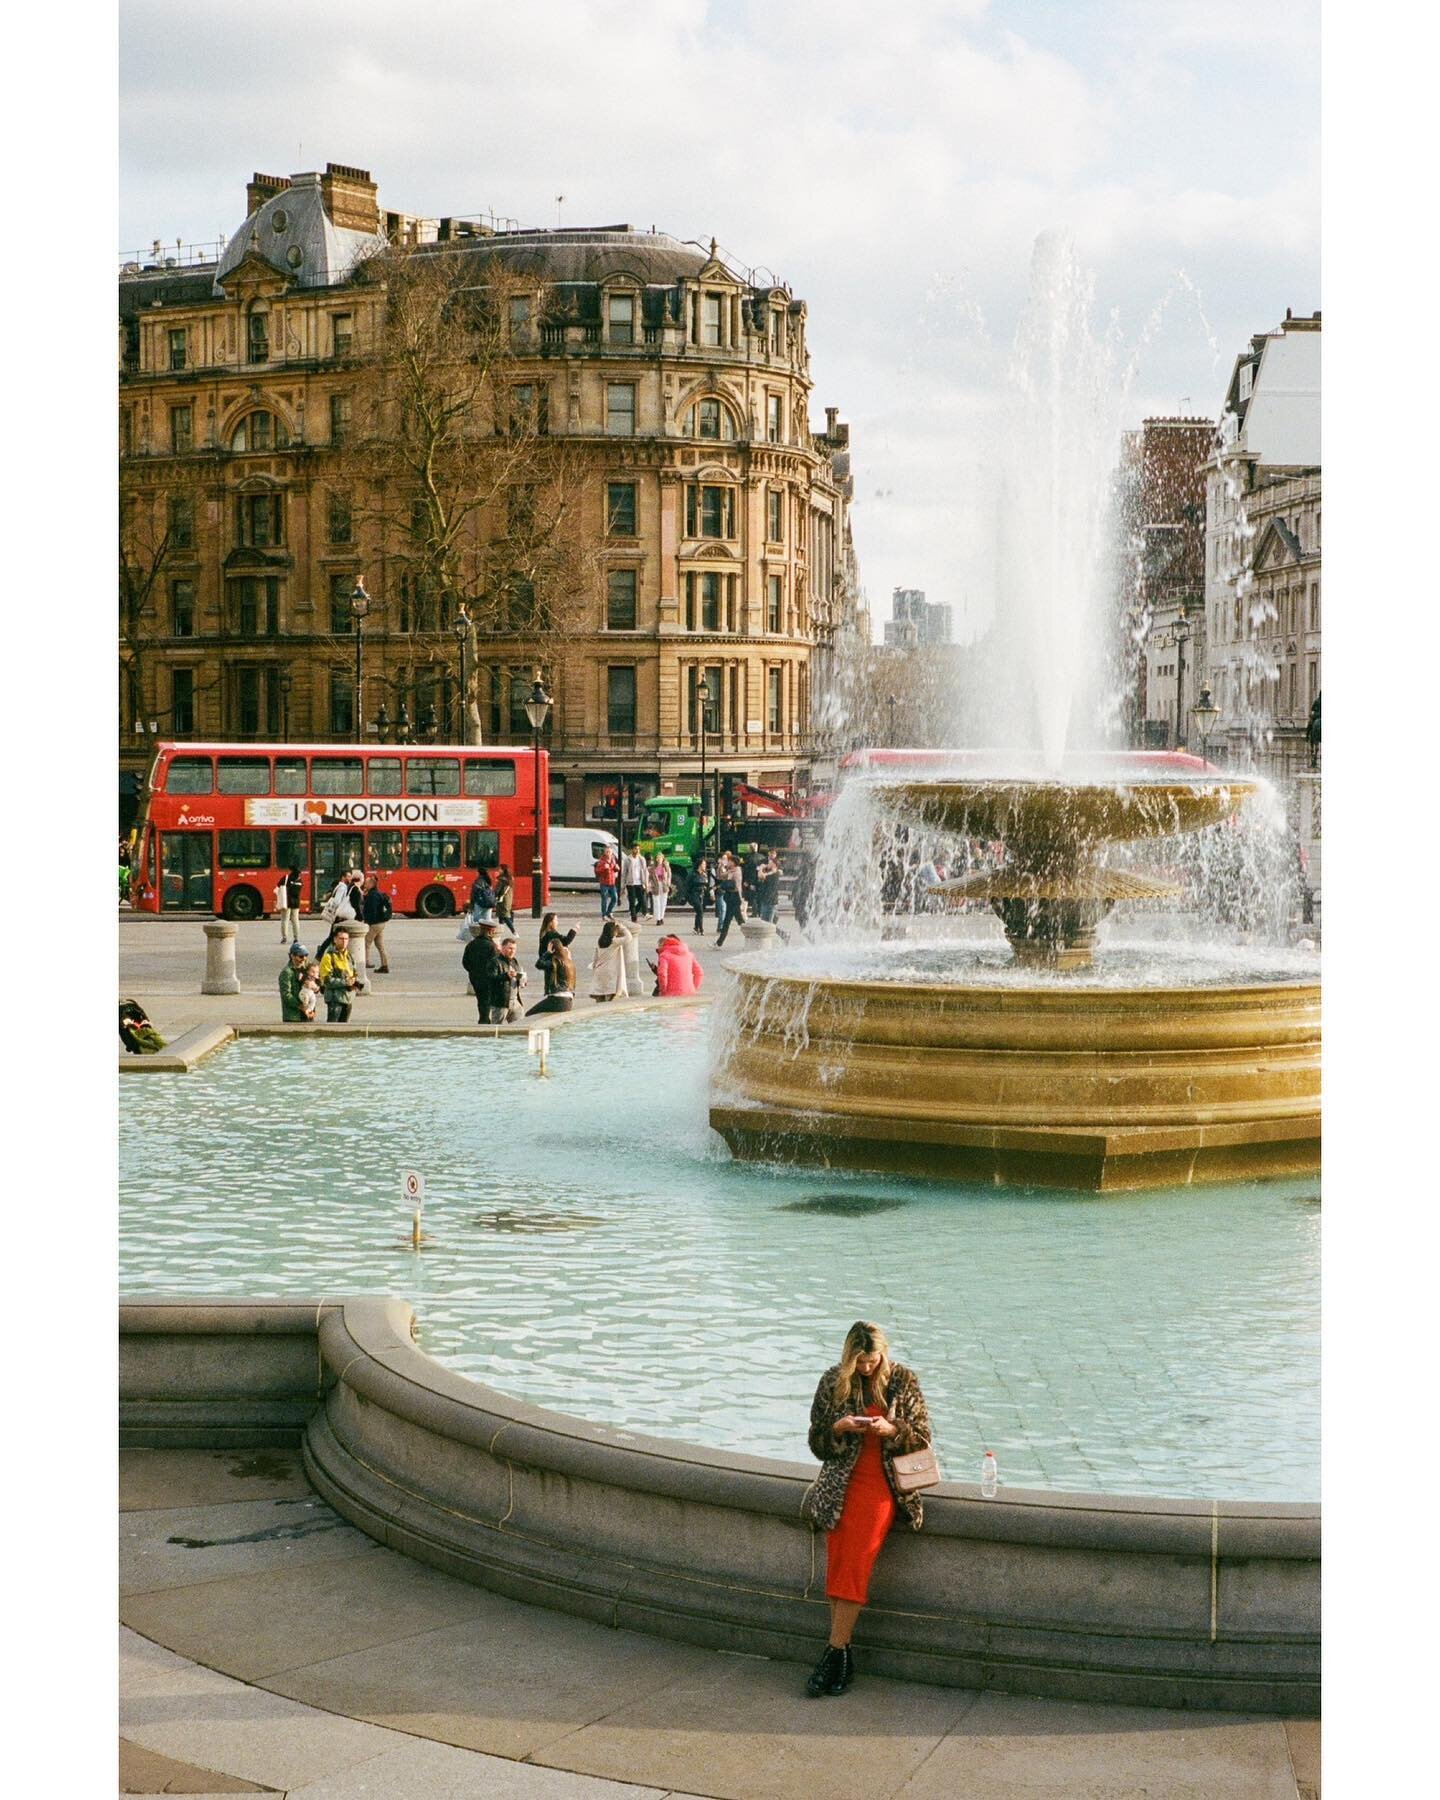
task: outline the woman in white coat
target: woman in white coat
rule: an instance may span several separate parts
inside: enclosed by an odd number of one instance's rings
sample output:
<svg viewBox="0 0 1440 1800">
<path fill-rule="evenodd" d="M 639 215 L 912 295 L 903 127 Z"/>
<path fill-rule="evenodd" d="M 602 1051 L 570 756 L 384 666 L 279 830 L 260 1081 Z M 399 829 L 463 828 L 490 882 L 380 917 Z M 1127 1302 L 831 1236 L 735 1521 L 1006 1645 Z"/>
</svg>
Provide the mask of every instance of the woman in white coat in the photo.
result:
<svg viewBox="0 0 1440 1800">
<path fill-rule="evenodd" d="M 626 947 L 634 937 L 629 928 L 612 917 L 606 920 L 602 927 L 591 966 L 592 972 L 591 995 L 598 1002 L 605 1002 L 617 997 L 627 997 L 629 991 L 626 974 Z"/>
</svg>

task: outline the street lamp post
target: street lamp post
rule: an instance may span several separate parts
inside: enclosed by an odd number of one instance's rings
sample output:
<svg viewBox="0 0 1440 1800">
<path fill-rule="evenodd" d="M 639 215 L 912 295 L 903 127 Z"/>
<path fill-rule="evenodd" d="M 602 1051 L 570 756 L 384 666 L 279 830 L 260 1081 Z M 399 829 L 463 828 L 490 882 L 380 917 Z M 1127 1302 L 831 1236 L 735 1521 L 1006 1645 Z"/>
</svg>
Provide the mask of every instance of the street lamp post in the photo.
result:
<svg viewBox="0 0 1440 1800">
<path fill-rule="evenodd" d="M 363 745 L 364 741 L 363 670 L 363 635 L 364 621 L 370 609 L 371 600 L 364 586 L 363 579 L 358 579 L 350 597 L 350 605 L 355 624 L 356 650 L 355 681 L 355 718 L 356 742 Z"/>
<path fill-rule="evenodd" d="M 469 628 L 469 616 L 461 609 L 457 616 L 453 628 L 458 641 L 459 653 L 459 689 L 458 722 L 456 741 L 462 743 L 468 742 L 467 731 L 467 704 L 468 700 L 467 677 L 467 655 Z"/>
<path fill-rule="evenodd" d="M 1183 706 L 1184 684 L 1184 651 L 1190 632 L 1190 624 L 1182 615 L 1172 628 L 1172 637 L 1177 653 L 1176 678 L 1176 748 L 1188 747 L 1188 732 L 1185 728 L 1185 716 Z"/>
<path fill-rule="evenodd" d="M 1191 711 L 1200 734 L 1200 751 L 1202 760 L 1208 760 L 1208 738 L 1219 716 L 1220 709 L 1215 704 L 1208 684 L 1202 684 L 1199 700 Z"/>
<path fill-rule="evenodd" d="M 892 695 L 887 697 L 887 704 L 889 716 L 888 743 L 891 748 L 895 747 L 895 710 L 897 703 L 897 697 Z"/>
<path fill-rule="evenodd" d="M 532 729 L 532 743 L 534 770 L 535 831 L 531 873 L 532 887 L 532 917 L 541 918 L 543 907 L 542 897 L 543 873 L 541 852 L 542 830 L 542 801 L 540 767 L 540 737 L 551 707 L 551 698 L 546 691 L 538 667 L 535 671 L 531 694 L 524 707 Z"/>
<path fill-rule="evenodd" d="M 710 700 L 709 674 L 702 674 L 697 682 L 696 695 L 699 711 L 699 724 L 701 767 L 700 796 L 700 851 L 704 855 L 704 831 L 703 820 L 707 794 L 706 752 L 707 746 L 707 717 Z"/>
</svg>

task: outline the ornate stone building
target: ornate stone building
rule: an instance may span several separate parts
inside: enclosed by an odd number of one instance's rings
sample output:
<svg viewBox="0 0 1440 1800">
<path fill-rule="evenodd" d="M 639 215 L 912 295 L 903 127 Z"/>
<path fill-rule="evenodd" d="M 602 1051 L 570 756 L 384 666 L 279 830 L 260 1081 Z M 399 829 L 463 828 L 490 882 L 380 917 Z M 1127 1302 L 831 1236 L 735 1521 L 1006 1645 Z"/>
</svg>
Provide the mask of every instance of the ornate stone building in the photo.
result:
<svg viewBox="0 0 1440 1800">
<path fill-rule="evenodd" d="M 1215 442 L 1215 424 L 1210 419 L 1183 417 L 1148 417 L 1138 431 L 1127 433 L 1122 457 L 1121 508 L 1126 530 L 1126 618 L 1139 642 L 1129 735 L 1133 742 L 1155 748 L 1200 750 L 1190 712 L 1198 700 L 1205 662 L 1204 550 L 1205 534 L 1205 480 L 1202 467 Z"/>
<path fill-rule="evenodd" d="M 507 377 L 545 433 L 564 438 L 585 458 L 584 520 L 596 577 L 566 619 L 564 664 L 545 671 L 553 689 L 551 819 L 574 823 L 633 814 L 647 794 L 697 786 L 703 733 L 706 763 L 774 789 L 806 784 L 816 695 L 812 683 L 858 597 L 849 524 L 849 432 L 833 408 L 812 432 L 806 305 L 781 284 L 735 268 L 716 251 L 627 226 L 533 232 L 384 212 L 368 172 L 331 164 L 323 172 L 251 180 L 245 222 L 220 252 L 159 254 L 125 265 L 120 275 L 121 783 L 144 773 L 153 737 L 341 741 L 406 724 L 460 736 L 459 642 L 450 619 L 417 616 L 399 559 L 354 510 L 338 470 L 366 351 L 381 330 L 386 249 L 395 243 L 493 266 L 535 281 L 536 308 L 512 298 Z M 492 632 L 478 646 L 488 677 L 487 742 L 528 741 L 523 705 L 532 673 L 521 641 Z M 357 641 L 349 597 L 361 578 L 373 602 Z"/>
<path fill-rule="evenodd" d="M 1275 332 L 1257 334 L 1235 364 L 1227 392 L 1220 444 L 1206 466 L 1206 609 L 1208 617 L 1208 675 L 1220 715 L 1213 740 L 1232 761 L 1284 779 L 1309 773 L 1313 758 L 1306 729 L 1321 692 L 1321 314 L 1287 318 Z"/>
</svg>

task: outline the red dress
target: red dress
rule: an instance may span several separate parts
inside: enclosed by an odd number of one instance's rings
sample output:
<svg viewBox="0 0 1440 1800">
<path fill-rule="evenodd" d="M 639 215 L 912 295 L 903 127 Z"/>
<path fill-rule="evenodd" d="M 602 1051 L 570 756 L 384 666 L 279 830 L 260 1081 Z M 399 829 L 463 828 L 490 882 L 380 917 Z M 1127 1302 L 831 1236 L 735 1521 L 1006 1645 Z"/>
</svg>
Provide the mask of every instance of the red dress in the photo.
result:
<svg viewBox="0 0 1440 1800">
<path fill-rule="evenodd" d="M 865 1605 L 872 1567 L 895 1518 L 896 1505 L 883 1464 L 880 1438 L 868 1431 L 863 1437 L 859 1457 L 849 1479 L 840 1522 L 827 1536 L 826 1597 Z M 884 1409 L 873 1404 L 864 1409 L 866 1417 L 885 1417 Z"/>
</svg>

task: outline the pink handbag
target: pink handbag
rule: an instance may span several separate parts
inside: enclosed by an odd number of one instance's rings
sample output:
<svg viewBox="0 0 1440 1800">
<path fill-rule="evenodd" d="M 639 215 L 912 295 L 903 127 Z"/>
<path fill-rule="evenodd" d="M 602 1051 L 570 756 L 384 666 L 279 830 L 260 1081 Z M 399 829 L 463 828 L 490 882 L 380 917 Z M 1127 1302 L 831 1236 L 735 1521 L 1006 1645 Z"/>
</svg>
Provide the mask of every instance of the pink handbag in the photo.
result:
<svg viewBox="0 0 1440 1800">
<path fill-rule="evenodd" d="M 914 1452 L 894 1455 L 890 1460 L 896 1489 L 902 1493 L 912 1493 L 937 1485 L 942 1478 L 934 1448 L 927 1447 Z"/>
</svg>

